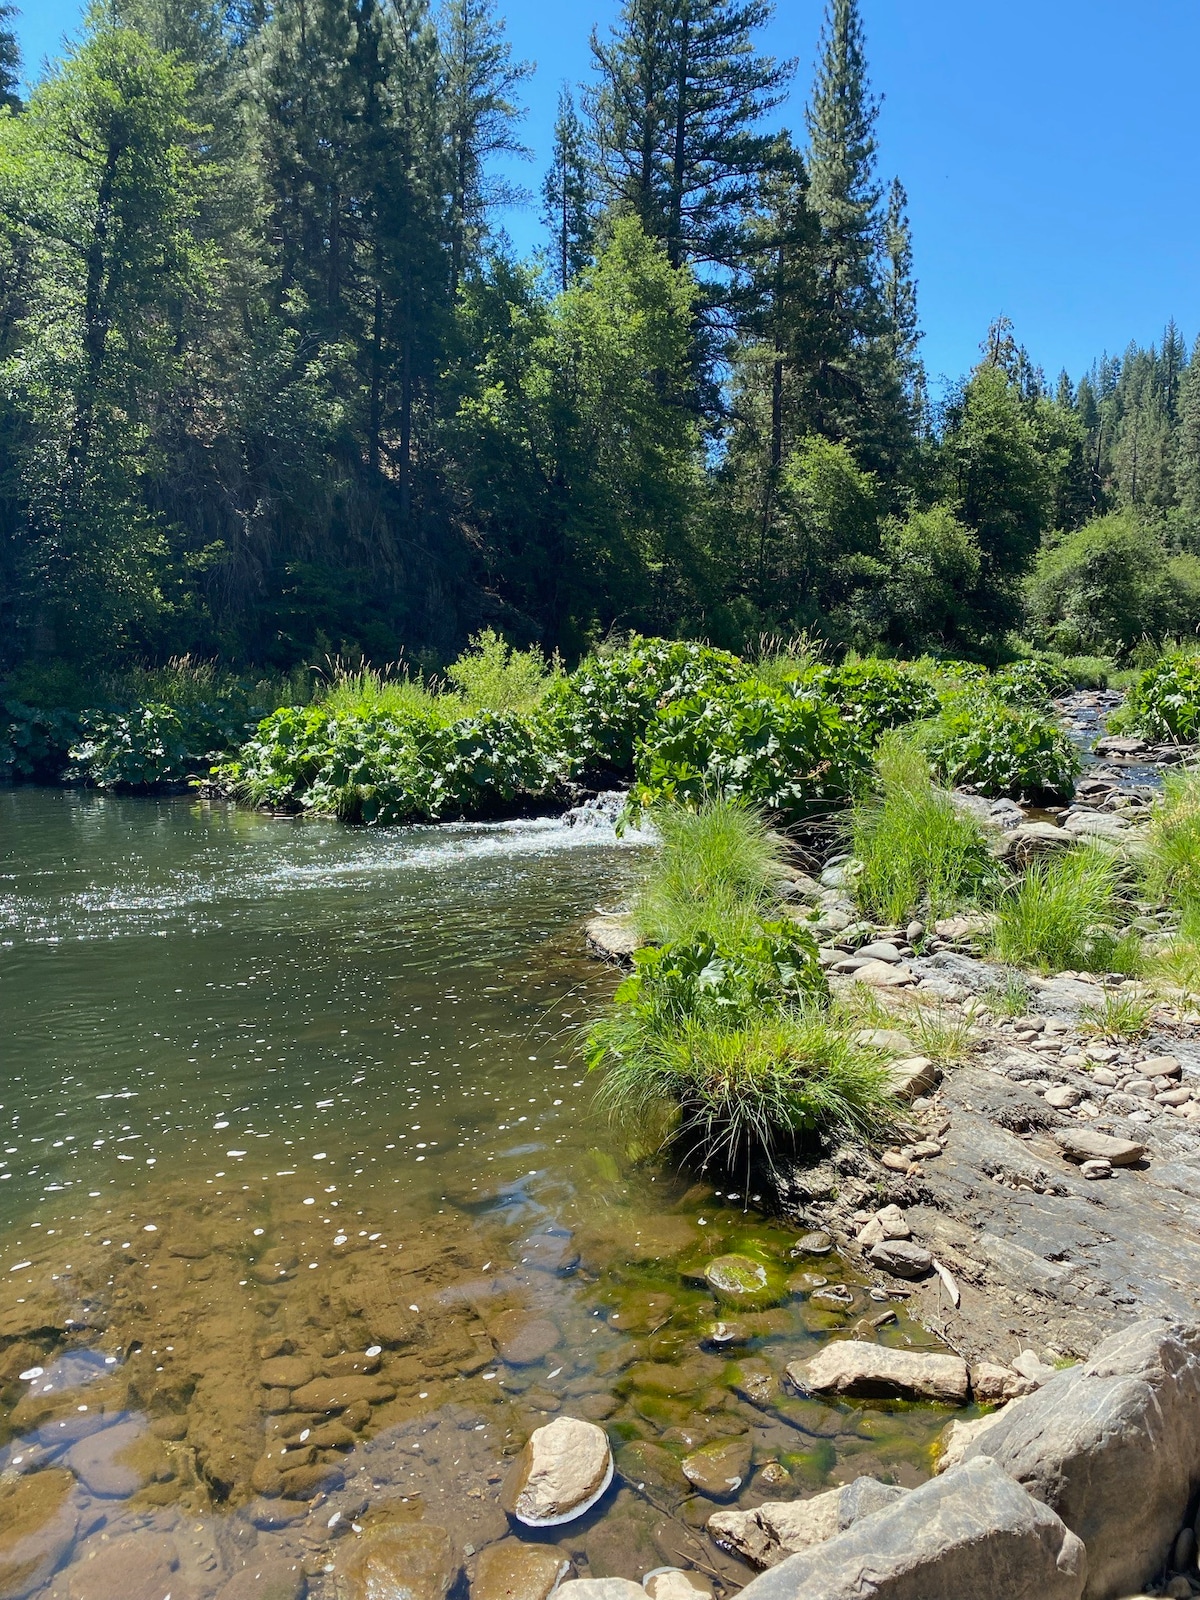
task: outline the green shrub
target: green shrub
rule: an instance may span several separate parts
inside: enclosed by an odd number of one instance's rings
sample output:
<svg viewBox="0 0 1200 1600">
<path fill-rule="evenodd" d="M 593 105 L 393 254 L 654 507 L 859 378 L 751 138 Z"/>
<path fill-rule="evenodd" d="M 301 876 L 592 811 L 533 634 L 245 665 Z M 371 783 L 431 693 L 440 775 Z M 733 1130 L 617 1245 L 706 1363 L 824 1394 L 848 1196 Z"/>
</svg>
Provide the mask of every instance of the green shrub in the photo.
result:
<svg viewBox="0 0 1200 1600">
<path fill-rule="evenodd" d="M 980 825 L 932 783 L 928 763 L 921 751 L 893 736 L 884 740 L 878 753 L 879 791 L 857 802 L 850 818 L 851 849 L 862 869 L 853 882 L 853 892 L 866 914 L 888 925 L 902 925 L 916 914 L 935 919 L 976 898 L 996 877 L 996 867 Z"/>
<path fill-rule="evenodd" d="M 447 670 L 446 677 L 469 711 L 528 712 L 540 704 L 563 674 L 559 661 L 548 662 L 542 652 L 535 647 L 522 651 L 514 649 L 494 630 L 487 629 L 472 638 L 469 646 Z"/>
<path fill-rule="evenodd" d="M 1063 795 L 1071 793 L 1081 760 L 1064 730 L 1053 720 L 1034 711 L 1004 704 L 989 694 L 969 690 L 949 698 L 940 716 L 923 727 L 919 737 L 936 774 L 949 786 L 970 785 L 985 795 Z"/>
<path fill-rule="evenodd" d="M 1113 674 L 1113 664 L 1110 658 L 1103 656 L 1076 655 L 1063 657 L 1061 663 L 1062 669 L 1076 688 L 1101 690 L 1108 687 Z"/>
<path fill-rule="evenodd" d="M 1176 907 L 1200 906 L 1200 770 L 1194 769 L 1168 774 L 1165 779 L 1163 793 L 1152 807 L 1142 859 L 1142 869 L 1147 890 L 1153 897 Z"/>
<path fill-rule="evenodd" d="M 673 806 L 658 806 L 651 818 L 660 839 L 636 893 L 633 914 L 638 931 L 649 941 L 672 942 L 694 938 L 708 929 L 720 929 L 727 937 L 749 932 L 757 924 L 779 913 L 783 844 L 754 810 L 738 802 L 718 796 L 704 799 L 695 809 Z"/>
<path fill-rule="evenodd" d="M 32 782 L 53 783 L 60 780 L 68 763 L 70 749 L 80 736 L 80 719 L 76 713 L 68 710 L 43 711 L 17 700 L 0 701 L 0 780 L 11 782 Z"/>
<path fill-rule="evenodd" d="M 1121 721 L 1123 725 L 1137 727 L 1149 740 L 1193 744 L 1200 736 L 1200 652 L 1177 649 L 1169 652 L 1143 672 L 1129 693 Z M 1110 726 L 1116 726 L 1116 719 L 1110 719 Z"/>
<path fill-rule="evenodd" d="M 829 702 L 811 694 L 788 694 L 749 681 L 676 702 L 657 712 L 648 729 L 638 764 L 638 780 L 630 800 L 634 807 L 676 802 L 695 805 L 714 793 L 739 798 L 789 822 L 825 812 L 848 799 L 870 763 L 866 743 Z"/>
<path fill-rule="evenodd" d="M 624 648 L 586 659 L 567 680 L 555 684 L 539 711 L 539 737 L 550 761 L 569 777 L 633 776 L 638 748 L 657 709 L 689 697 L 711 693 L 744 677 L 746 669 L 738 657 L 700 644 L 635 637 Z"/>
<path fill-rule="evenodd" d="M 1140 964 L 1140 941 L 1132 931 L 1122 935 L 1117 862 L 1112 853 L 1100 846 L 1081 846 L 1034 861 L 1022 877 L 1009 886 L 997 901 L 994 935 L 996 956 L 1003 962 L 1049 971 L 1067 970 L 1136 972 Z"/>
<path fill-rule="evenodd" d="M 1055 697 L 1069 693 L 1074 686 L 1073 680 L 1063 667 L 1043 657 L 1023 659 L 1007 665 L 993 674 L 988 684 L 989 692 L 1003 703 L 1019 707 L 1047 708 Z"/>
<path fill-rule="evenodd" d="M 888 660 L 865 659 L 814 671 L 803 681 L 802 691 L 822 694 L 831 700 L 845 721 L 860 732 L 866 742 L 873 744 L 887 731 L 933 715 L 939 704 L 937 691 L 929 681 Z"/>
<path fill-rule="evenodd" d="M 84 713 L 80 721 L 80 739 L 70 750 L 71 773 L 99 787 L 140 789 L 179 784 L 204 773 L 236 751 L 255 724 L 242 703 L 186 706 L 179 707 L 151 702 L 129 711 Z"/>
</svg>

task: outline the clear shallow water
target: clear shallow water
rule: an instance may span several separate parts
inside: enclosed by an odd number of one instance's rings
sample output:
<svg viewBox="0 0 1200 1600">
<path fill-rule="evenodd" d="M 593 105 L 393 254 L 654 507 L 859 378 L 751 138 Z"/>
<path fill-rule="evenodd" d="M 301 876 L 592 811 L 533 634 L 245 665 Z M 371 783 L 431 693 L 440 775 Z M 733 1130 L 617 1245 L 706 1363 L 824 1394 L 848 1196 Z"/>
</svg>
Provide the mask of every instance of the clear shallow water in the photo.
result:
<svg viewBox="0 0 1200 1600">
<path fill-rule="evenodd" d="M 794 1233 L 745 1210 L 743 1199 L 625 1159 L 620 1136 L 599 1119 L 572 1043 L 583 1015 L 612 992 L 616 975 L 582 957 L 582 920 L 620 901 L 641 848 L 603 828 L 554 821 L 364 832 L 201 805 L 17 789 L 0 793 L 0 1542 L 33 1486 L 45 1492 L 43 1596 L 73 1596 L 72 1572 L 117 1548 L 143 1567 L 165 1539 L 179 1564 L 175 1590 L 205 1600 L 245 1561 L 270 1556 L 307 1563 L 310 1594 L 326 1595 L 349 1519 L 390 1499 L 452 1528 L 465 1556 L 505 1534 L 498 1484 L 522 1439 L 560 1410 L 603 1420 L 618 1451 L 619 1483 L 590 1517 L 554 1534 L 580 1573 L 634 1575 L 673 1559 L 735 1584 L 745 1574 L 702 1533 L 715 1502 L 691 1491 L 679 1464 L 699 1444 L 739 1437 L 752 1453 L 738 1499 L 784 1498 L 867 1471 L 916 1482 L 945 1413 L 789 1400 L 778 1381 L 785 1363 L 881 1308 L 851 1282 L 840 1304 L 820 1303 L 818 1279 L 846 1280 L 836 1261 L 793 1258 Z M 717 1347 L 709 1336 L 720 1309 L 701 1278 L 709 1255 L 745 1247 L 800 1274 L 785 1305 L 743 1317 L 736 1344 Z M 925 1341 L 898 1306 L 888 1339 Z"/>
</svg>

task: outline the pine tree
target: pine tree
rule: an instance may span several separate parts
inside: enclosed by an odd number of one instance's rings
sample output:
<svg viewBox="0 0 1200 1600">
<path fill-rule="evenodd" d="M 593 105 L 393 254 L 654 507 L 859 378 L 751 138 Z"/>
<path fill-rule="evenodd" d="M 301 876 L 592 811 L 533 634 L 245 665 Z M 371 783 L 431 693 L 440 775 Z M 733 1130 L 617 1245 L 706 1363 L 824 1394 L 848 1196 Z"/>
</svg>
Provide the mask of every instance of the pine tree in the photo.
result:
<svg viewBox="0 0 1200 1600">
<path fill-rule="evenodd" d="M 747 251 L 744 221 L 755 199 L 759 178 L 775 147 L 771 136 L 755 131 L 769 111 L 781 102 L 792 67 L 756 53 L 754 37 L 771 16 L 768 0 L 626 0 L 619 22 L 606 43 L 593 33 L 592 50 L 599 81 L 588 98 L 604 200 L 617 211 L 637 215 L 647 233 L 665 244 L 669 263 L 738 269 Z"/>
<path fill-rule="evenodd" d="M 1176 482 L 1180 505 L 1191 525 L 1193 536 L 1200 531 L 1200 337 L 1192 350 L 1191 360 L 1184 373 L 1181 388 L 1176 464 Z"/>
<path fill-rule="evenodd" d="M 562 292 L 575 280 L 592 257 L 595 231 L 594 204 L 594 180 L 588 153 L 586 134 L 570 89 L 564 85 L 559 95 L 551 164 L 542 185 L 543 209 L 542 220 L 550 236 L 552 278 L 557 289 Z"/>
<path fill-rule="evenodd" d="M 19 110 L 21 106 L 19 91 L 21 64 L 20 46 L 15 29 L 11 24 L 17 13 L 17 7 L 13 0 L 0 0 L 0 106 L 6 106 L 13 110 Z"/>
<path fill-rule="evenodd" d="M 529 152 L 516 138 L 515 126 L 526 113 L 515 97 L 520 85 L 533 74 L 533 63 L 513 61 L 503 22 L 496 16 L 493 0 L 448 0 L 442 19 L 443 74 L 441 92 L 451 176 L 450 209 L 451 287 L 456 292 L 466 266 L 478 250 L 491 209 L 523 199 L 523 191 L 489 172 L 488 163 L 498 155 L 528 156 Z"/>
<path fill-rule="evenodd" d="M 885 335 L 906 387 L 910 392 L 914 383 L 917 360 L 916 352 L 921 336 L 918 319 L 916 284 L 912 274 L 912 255 L 911 232 L 907 209 L 907 194 L 899 178 L 894 178 L 890 187 L 883 227 L 883 305 L 887 326 Z"/>
</svg>

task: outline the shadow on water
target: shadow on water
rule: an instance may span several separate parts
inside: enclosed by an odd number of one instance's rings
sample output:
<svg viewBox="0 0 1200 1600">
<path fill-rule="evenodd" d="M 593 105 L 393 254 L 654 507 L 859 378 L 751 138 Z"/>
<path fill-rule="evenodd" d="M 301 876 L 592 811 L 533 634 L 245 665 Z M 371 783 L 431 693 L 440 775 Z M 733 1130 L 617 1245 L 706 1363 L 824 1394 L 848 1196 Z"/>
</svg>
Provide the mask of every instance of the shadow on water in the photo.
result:
<svg viewBox="0 0 1200 1600">
<path fill-rule="evenodd" d="M 948 1415 L 937 1407 L 827 1404 L 788 1395 L 783 1368 L 838 1331 L 928 1345 L 896 1299 L 897 1322 L 875 1334 L 881 1292 L 853 1281 L 834 1257 L 793 1259 L 794 1234 L 710 1187 L 625 1162 L 617 1136 L 598 1118 L 571 1042 L 588 1009 L 611 992 L 615 975 L 580 956 L 580 920 L 619 899 L 641 848 L 604 827 L 538 822 L 371 833 L 274 820 L 193 804 L 14 790 L 0 795 L 0 1027 L 6 1043 L 0 1190 L 0 1593 L 66 1600 L 240 1599 L 261 1592 L 262 1563 L 323 1598 L 357 1520 L 381 1506 L 449 1528 L 464 1559 L 511 1532 L 498 1496 L 512 1457 L 533 1428 L 564 1412 L 603 1423 L 617 1452 L 618 1480 L 595 1510 L 571 1525 L 521 1537 L 558 1547 L 583 1574 L 633 1576 L 676 1562 L 735 1588 L 748 1574 L 703 1533 L 713 1507 L 789 1497 L 868 1472 L 909 1484 L 928 1475 L 930 1445 Z M 756 1255 L 782 1285 L 776 1303 L 752 1311 L 717 1303 L 703 1273 L 709 1259 L 730 1250 Z M 681 1465 L 695 1450 L 729 1444 L 738 1482 L 698 1490 Z"/>
</svg>

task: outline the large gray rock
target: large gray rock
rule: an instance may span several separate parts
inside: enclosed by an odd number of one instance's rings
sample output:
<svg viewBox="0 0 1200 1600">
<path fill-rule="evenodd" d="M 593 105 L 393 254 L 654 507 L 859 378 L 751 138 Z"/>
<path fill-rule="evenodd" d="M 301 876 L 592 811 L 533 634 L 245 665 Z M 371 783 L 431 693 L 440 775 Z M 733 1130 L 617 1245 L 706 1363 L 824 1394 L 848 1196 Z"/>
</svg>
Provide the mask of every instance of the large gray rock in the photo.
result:
<svg viewBox="0 0 1200 1600">
<path fill-rule="evenodd" d="M 606 1433 L 596 1424 L 564 1415 L 535 1430 L 511 1470 L 501 1495 L 503 1507 L 518 1521 L 534 1528 L 560 1525 L 582 1515 L 599 1501 L 612 1481 L 614 1464 Z"/>
<path fill-rule="evenodd" d="M 1200 1326 L 1154 1318 L 1141 1321 L 1101 1342 L 1086 1363 L 1059 1372 L 1034 1394 L 1014 1401 L 966 1448 L 966 1463 L 988 1456 L 1054 1510 L 1087 1545 L 1089 1560 L 1088 1600 L 1110 1600 L 1137 1590 L 1162 1566 L 1183 1521 L 1189 1498 L 1200 1482 Z"/>
<path fill-rule="evenodd" d="M 970 1462 L 925 1484 L 828 1541 L 793 1556 L 753 1580 L 741 1593 L 741 1600 L 1081 1600 L 1088 1560 L 1082 1543 L 1053 1512 L 1033 1498 L 987 1458 Z"/>
<path fill-rule="evenodd" d="M 765 1503 L 750 1511 L 731 1510 L 713 1513 L 706 1527 L 716 1543 L 760 1569 L 773 1567 L 791 1555 L 836 1536 L 864 1516 L 868 1515 L 906 1494 L 903 1489 L 887 1486 L 867 1476 L 848 1484 L 805 1499 Z"/>
<path fill-rule="evenodd" d="M 863 1341 L 843 1340 L 833 1341 L 808 1360 L 789 1363 L 788 1378 L 804 1394 L 830 1393 L 859 1396 L 923 1397 L 958 1404 L 965 1403 L 969 1378 L 966 1362 L 954 1355 L 891 1348 Z"/>
</svg>

